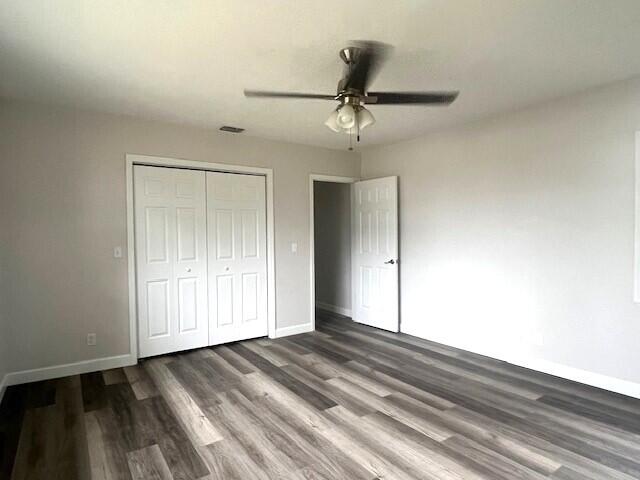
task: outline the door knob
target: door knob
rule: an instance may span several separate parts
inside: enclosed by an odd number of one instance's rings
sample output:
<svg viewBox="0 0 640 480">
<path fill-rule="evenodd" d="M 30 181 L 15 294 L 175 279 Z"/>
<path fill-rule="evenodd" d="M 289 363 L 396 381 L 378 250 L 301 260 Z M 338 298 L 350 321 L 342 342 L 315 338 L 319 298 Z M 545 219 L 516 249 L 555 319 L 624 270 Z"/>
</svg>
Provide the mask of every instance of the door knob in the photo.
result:
<svg viewBox="0 0 640 480">
<path fill-rule="evenodd" d="M 391 264 L 391 265 L 395 264 L 395 263 L 394 259 L 390 259 L 392 260 L 389 260 L 383 263 L 387 264 Z"/>
<path fill-rule="evenodd" d="M 225 267 L 225 271 L 229 271 L 231 269 L 229 267 Z"/>
<path fill-rule="evenodd" d="M 187 273 L 188 272 L 191 272 L 193 270 L 190 268 L 186 268 Z"/>
</svg>

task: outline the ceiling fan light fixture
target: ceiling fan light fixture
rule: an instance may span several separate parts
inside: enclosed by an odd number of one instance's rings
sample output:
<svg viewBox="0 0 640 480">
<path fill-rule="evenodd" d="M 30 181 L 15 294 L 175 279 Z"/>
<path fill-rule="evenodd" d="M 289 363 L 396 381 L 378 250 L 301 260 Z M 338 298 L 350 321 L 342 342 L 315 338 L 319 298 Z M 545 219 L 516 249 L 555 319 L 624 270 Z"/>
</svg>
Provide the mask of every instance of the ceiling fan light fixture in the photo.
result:
<svg viewBox="0 0 640 480">
<path fill-rule="evenodd" d="M 338 114 L 338 108 L 331 113 L 331 114 L 327 120 L 325 121 L 325 125 L 333 131 L 338 133 L 341 129 L 337 122 Z"/>
<path fill-rule="evenodd" d="M 337 111 L 338 114 L 336 120 L 337 125 L 342 129 L 348 130 L 354 127 L 356 122 L 356 114 L 355 110 L 352 105 L 347 103 L 339 107 Z"/>
<path fill-rule="evenodd" d="M 368 126 L 373 125 L 376 121 L 374 117 L 371 112 L 364 107 L 360 107 L 360 108 L 357 114 L 357 118 L 359 129 L 362 130 Z"/>
<path fill-rule="evenodd" d="M 382 62 L 386 59 L 391 47 L 382 43 L 373 41 L 358 41 L 351 46 L 341 50 L 340 56 L 346 65 L 344 75 L 338 82 L 336 94 L 327 94 L 256 90 L 244 90 L 246 97 L 283 98 L 337 101 L 339 104 L 326 121 L 325 125 L 334 132 L 343 132 L 349 136 L 349 150 L 353 150 L 353 142 L 360 142 L 361 131 L 377 122 L 370 111 L 364 107 L 365 104 L 386 105 L 449 105 L 457 98 L 459 91 L 378 92 L 369 90 L 369 87 Z"/>
</svg>

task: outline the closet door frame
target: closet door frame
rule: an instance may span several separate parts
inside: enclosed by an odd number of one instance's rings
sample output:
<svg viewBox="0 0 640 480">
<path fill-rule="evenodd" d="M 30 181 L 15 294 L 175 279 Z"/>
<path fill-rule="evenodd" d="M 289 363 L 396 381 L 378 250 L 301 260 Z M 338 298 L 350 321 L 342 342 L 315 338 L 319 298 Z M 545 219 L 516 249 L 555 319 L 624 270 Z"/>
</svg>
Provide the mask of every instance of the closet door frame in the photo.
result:
<svg viewBox="0 0 640 480">
<path fill-rule="evenodd" d="M 195 170 L 260 175 L 265 177 L 266 184 L 267 270 L 267 304 L 268 334 L 269 338 L 277 338 L 275 303 L 275 262 L 274 223 L 273 190 L 273 170 L 269 168 L 236 165 L 199 161 L 194 161 L 170 158 L 132 154 L 126 154 L 125 164 L 126 186 L 127 238 L 128 283 L 129 305 L 130 364 L 136 364 L 138 357 L 138 333 L 136 275 L 134 198 L 133 169 L 134 165 L 182 168 Z"/>
</svg>

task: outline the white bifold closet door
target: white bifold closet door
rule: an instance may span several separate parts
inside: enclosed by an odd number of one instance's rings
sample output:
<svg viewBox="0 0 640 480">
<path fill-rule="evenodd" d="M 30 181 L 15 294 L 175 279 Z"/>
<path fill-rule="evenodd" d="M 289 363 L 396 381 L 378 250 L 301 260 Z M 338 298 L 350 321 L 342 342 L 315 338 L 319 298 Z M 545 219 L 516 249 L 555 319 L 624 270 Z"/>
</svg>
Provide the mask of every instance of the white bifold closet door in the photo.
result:
<svg viewBox="0 0 640 480">
<path fill-rule="evenodd" d="M 138 316 L 138 341 L 140 358 L 176 351 L 206 346 L 208 341 L 206 207 L 205 172 L 135 165 L 134 170 L 134 191 Z"/>
<path fill-rule="evenodd" d="M 134 169 L 134 195 L 138 313 L 138 336 L 139 358 L 268 335 L 267 304 L 266 202 L 265 177 L 136 165 Z"/>
<path fill-rule="evenodd" d="M 208 265 L 209 311 L 209 344 L 216 344 L 263 336 L 268 334 L 267 307 L 266 215 L 266 193 L 265 176 L 260 176 L 206 172 L 207 190 Z"/>
</svg>

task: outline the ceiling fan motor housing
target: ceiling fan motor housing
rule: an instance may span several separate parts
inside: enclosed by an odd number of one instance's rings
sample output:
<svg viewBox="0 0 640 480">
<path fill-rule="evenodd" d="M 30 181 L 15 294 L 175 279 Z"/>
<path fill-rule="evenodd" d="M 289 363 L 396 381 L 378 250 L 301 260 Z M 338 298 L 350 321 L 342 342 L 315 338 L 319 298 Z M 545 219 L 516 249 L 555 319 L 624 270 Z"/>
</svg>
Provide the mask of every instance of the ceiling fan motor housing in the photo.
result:
<svg viewBox="0 0 640 480">
<path fill-rule="evenodd" d="M 353 64 L 356 62 L 358 54 L 360 49 L 356 47 L 351 46 L 345 48 L 340 51 L 340 56 L 343 61 L 348 65 Z"/>
</svg>

